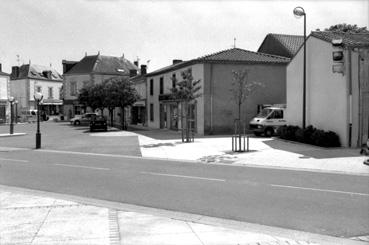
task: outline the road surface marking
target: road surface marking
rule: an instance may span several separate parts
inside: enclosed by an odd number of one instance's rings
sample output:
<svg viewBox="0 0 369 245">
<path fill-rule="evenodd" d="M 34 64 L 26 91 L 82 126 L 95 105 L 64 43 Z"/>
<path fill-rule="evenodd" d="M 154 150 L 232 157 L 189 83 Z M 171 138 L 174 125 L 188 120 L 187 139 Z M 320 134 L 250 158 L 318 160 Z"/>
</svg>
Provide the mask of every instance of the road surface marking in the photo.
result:
<svg viewBox="0 0 369 245">
<path fill-rule="evenodd" d="M 68 167 L 81 168 L 91 169 L 98 170 L 103 170 L 108 171 L 112 169 L 108 168 L 94 167 L 80 165 L 76 165 L 62 164 L 55 164 L 53 165 L 62 166 Z"/>
<path fill-rule="evenodd" d="M 30 161 L 26 160 L 22 160 L 16 159 L 12 159 L 0 158 L 0 160 L 8 161 L 23 162 L 25 163 Z"/>
<path fill-rule="evenodd" d="M 356 195 L 365 196 L 369 196 L 369 194 L 367 193 L 365 193 L 349 192 L 333 190 L 325 189 L 308 188 L 302 187 L 291 186 L 283 185 L 277 185 L 271 184 L 271 186 L 285 188 L 299 189 L 306 190 L 316 191 L 325 192 L 339 193 L 344 194 Z"/>
<path fill-rule="evenodd" d="M 183 178 L 196 179 L 212 181 L 219 181 L 224 182 L 227 180 L 223 179 L 209 178 L 208 178 L 192 176 L 181 175 L 169 174 L 160 173 L 150 172 L 141 172 L 141 174 L 157 175 L 159 176 L 176 177 Z"/>
</svg>

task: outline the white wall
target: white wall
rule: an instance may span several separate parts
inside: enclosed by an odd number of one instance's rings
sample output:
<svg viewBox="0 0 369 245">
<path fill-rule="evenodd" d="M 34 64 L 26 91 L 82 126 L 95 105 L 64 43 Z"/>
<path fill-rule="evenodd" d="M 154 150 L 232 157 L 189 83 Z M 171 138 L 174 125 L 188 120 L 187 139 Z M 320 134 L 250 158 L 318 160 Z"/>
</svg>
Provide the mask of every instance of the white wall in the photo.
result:
<svg viewBox="0 0 369 245">
<path fill-rule="evenodd" d="M 325 130 L 330 130 L 336 132 L 340 137 L 342 145 L 346 146 L 348 142 L 348 93 L 346 77 L 339 73 L 332 73 L 332 66 L 333 65 L 332 56 L 333 46 L 328 42 L 323 41 L 314 37 L 309 37 L 307 41 L 306 82 L 306 126 L 311 125 L 317 128 Z M 303 75 L 303 49 L 300 49 L 299 53 L 295 56 L 291 62 L 287 67 L 287 111 L 286 116 L 289 124 L 302 126 Z"/>
<path fill-rule="evenodd" d="M 0 76 L 0 100 L 8 100 L 9 94 L 9 90 L 8 86 L 9 82 L 9 78 L 6 76 Z"/>
<path fill-rule="evenodd" d="M 59 100 L 60 98 L 60 90 L 63 84 L 63 82 L 61 81 L 50 81 L 38 80 L 30 79 L 30 101 L 34 101 L 34 96 L 36 87 L 41 87 L 41 92 L 43 95 L 44 99 L 49 99 L 49 89 L 50 87 L 53 88 L 53 95 L 52 99 L 56 99 Z"/>
</svg>

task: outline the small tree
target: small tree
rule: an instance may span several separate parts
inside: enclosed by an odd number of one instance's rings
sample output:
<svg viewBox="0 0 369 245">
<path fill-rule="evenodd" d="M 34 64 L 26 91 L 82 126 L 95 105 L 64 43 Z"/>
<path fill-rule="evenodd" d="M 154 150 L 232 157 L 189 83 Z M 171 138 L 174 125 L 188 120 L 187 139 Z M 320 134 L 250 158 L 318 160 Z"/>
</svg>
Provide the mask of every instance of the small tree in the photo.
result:
<svg viewBox="0 0 369 245">
<path fill-rule="evenodd" d="M 242 105 L 246 102 L 247 98 L 253 94 L 257 89 L 264 86 L 263 84 L 259 82 L 251 81 L 250 80 L 248 76 L 249 74 L 248 70 L 241 70 L 239 71 L 232 71 L 233 75 L 231 91 L 232 92 L 233 98 L 237 106 L 238 114 L 238 118 L 235 120 L 238 122 L 235 126 L 235 130 L 236 134 L 238 131 L 239 141 L 239 147 L 241 150 L 241 140 L 242 136 L 241 127 L 241 111 Z"/>
<path fill-rule="evenodd" d="M 325 31 L 333 31 L 337 32 L 352 33 L 369 33 L 369 32 L 367 29 L 367 27 L 358 27 L 355 23 L 354 25 L 343 23 L 342 24 L 338 24 L 330 26 L 329 28 L 325 28 Z"/>
<path fill-rule="evenodd" d="M 122 130 L 126 130 L 127 128 L 125 120 L 125 107 L 130 106 L 140 98 L 137 92 L 134 88 L 132 84 L 127 78 L 121 77 L 114 77 L 106 80 L 103 84 L 105 89 L 105 94 L 110 97 L 105 101 L 110 103 L 107 106 L 108 108 L 119 107 L 121 108 L 121 120 Z"/>
<path fill-rule="evenodd" d="M 182 120 L 182 141 L 187 142 L 191 142 L 190 136 L 190 132 L 191 114 L 189 105 L 192 101 L 201 96 L 199 92 L 201 88 L 199 84 L 201 80 L 194 80 L 193 78 L 191 68 L 181 72 L 182 81 L 177 81 L 176 77 L 172 77 L 172 80 L 175 85 L 171 90 L 173 99 L 178 101 L 182 103 L 185 114 L 185 125 Z M 185 127 L 185 141 L 184 138 L 183 131 L 184 125 Z"/>
</svg>

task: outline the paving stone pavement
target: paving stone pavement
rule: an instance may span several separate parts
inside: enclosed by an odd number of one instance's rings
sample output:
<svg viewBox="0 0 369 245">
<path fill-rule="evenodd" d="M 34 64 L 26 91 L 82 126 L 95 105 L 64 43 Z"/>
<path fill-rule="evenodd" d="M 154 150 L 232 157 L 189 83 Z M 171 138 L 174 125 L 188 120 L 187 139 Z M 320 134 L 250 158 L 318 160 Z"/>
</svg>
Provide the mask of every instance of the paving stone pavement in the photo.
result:
<svg viewBox="0 0 369 245">
<path fill-rule="evenodd" d="M 40 196 L 8 191 L 0 188 L 0 245 L 36 244 L 43 245 L 66 244 L 96 244 L 116 245 L 120 244 L 129 245 L 149 244 L 154 245 L 176 244 L 195 245 L 257 245 L 289 245 L 294 244 L 311 245 L 318 244 L 306 241 L 296 241 L 281 237 L 239 229 L 233 229 L 219 226 L 209 225 L 148 214 L 119 210 L 110 208 L 93 206 L 75 202 Z"/>
</svg>

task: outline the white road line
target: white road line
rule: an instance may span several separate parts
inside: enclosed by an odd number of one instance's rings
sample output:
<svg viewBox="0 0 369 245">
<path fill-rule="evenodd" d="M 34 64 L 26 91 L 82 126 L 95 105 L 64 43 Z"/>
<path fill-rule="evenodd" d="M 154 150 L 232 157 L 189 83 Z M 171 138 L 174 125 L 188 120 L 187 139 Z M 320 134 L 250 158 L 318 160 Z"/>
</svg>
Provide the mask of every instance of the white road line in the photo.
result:
<svg viewBox="0 0 369 245">
<path fill-rule="evenodd" d="M 77 165 L 63 164 L 55 164 L 53 165 L 62 166 L 76 168 L 83 168 L 90 169 L 99 170 L 103 170 L 108 171 L 112 169 L 108 168 L 93 167 L 81 165 Z"/>
<path fill-rule="evenodd" d="M 142 174 L 155 175 L 160 176 L 175 177 L 182 178 L 197 179 L 201 180 L 216 181 L 224 182 L 227 180 L 223 179 L 209 178 L 208 178 L 192 176 L 181 175 L 169 174 L 160 173 L 150 172 L 139 172 Z"/>
<path fill-rule="evenodd" d="M 26 163 L 30 161 L 26 160 L 12 159 L 0 158 L 0 160 L 9 161 L 19 162 L 23 162 Z"/>
<path fill-rule="evenodd" d="M 369 194 L 367 193 L 363 193 L 351 192 L 341 191 L 325 189 L 308 188 L 304 187 L 289 186 L 285 185 L 276 185 L 272 184 L 270 185 L 274 187 L 287 188 L 297 189 L 308 190 L 315 191 L 326 192 L 337 193 L 353 195 L 368 196 L 369 196 Z"/>
</svg>

